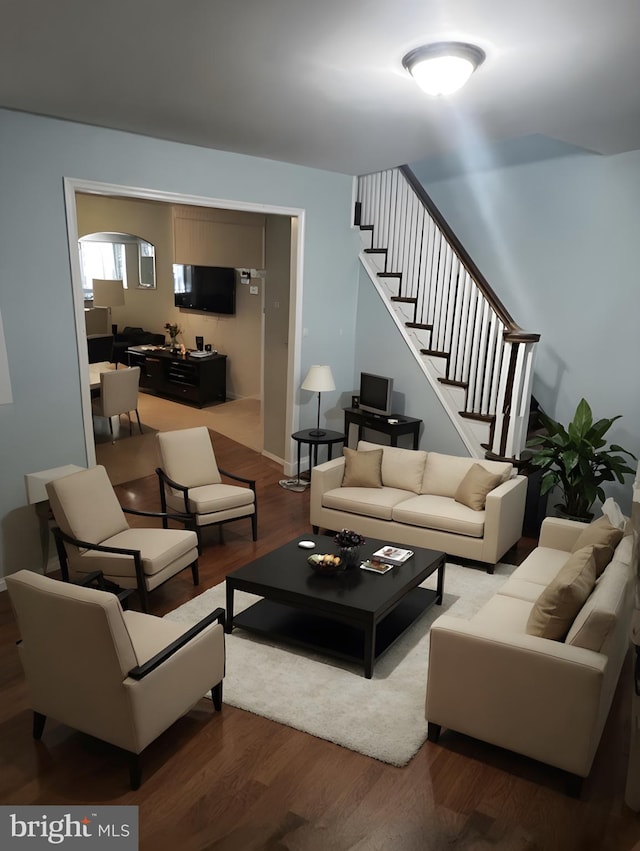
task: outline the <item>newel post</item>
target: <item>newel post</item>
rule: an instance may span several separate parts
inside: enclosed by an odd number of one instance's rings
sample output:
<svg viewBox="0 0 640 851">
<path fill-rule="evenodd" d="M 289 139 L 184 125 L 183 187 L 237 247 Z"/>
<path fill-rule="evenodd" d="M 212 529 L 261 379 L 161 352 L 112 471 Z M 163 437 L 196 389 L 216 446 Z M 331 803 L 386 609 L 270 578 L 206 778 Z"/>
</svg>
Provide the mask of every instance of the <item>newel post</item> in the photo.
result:
<svg viewBox="0 0 640 851">
<path fill-rule="evenodd" d="M 490 452 L 491 457 L 509 459 L 519 459 L 526 442 L 532 389 L 535 348 L 541 335 L 524 332 L 520 330 L 506 330 L 503 337 L 505 344 L 496 409 L 495 424 Z"/>
</svg>

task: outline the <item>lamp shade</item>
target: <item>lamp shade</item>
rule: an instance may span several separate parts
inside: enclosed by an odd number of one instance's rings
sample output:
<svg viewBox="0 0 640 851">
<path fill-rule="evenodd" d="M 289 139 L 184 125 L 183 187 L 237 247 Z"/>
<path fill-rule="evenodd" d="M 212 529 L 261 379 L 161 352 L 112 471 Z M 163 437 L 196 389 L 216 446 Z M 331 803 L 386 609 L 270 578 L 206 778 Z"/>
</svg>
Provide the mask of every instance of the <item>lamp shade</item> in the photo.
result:
<svg viewBox="0 0 640 851">
<path fill-rule="evenodd" d="M 335 384 L 331 369 L 328 365 L 312 365 L 309 370 L 301 386 L 301 389 L 316 392 L 322 392 L 335 390 Z"/>
<path fill-rule="evenodd" d="M 124 305 L 125 301 L 124 296 L 123 281 L 115 279 L 93 279 L 93 302 L 95 307 L 112 307 Z"/>
<path fill-rule="evenodd" d="M 429 94 L 434 96 L 450 94 L 462 87 L 474 71 L 485 59 L 484 51 L 474 45 L 456 42 L 444 42 L 423 46 L 415 49 L 403 58 L 403 66 L 411 73 L 419 87 Z"/>
</svg>

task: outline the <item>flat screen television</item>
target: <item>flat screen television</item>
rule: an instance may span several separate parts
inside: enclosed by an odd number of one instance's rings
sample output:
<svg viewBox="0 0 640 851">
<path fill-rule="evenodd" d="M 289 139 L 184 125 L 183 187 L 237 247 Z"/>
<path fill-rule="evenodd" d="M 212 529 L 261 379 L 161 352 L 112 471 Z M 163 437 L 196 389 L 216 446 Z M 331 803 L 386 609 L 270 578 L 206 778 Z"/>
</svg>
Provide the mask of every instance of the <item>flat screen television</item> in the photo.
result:
<svg viewBox="0 0 640 851">
<path fill-rule="evenodd" d="M 231 268 L 178 264 L 173 264 L 174 288 L 174 302 L 176 307 L 218 314 L 235 314 L 236 310 L 235 285 L 235 269 Z"/>
<path fill-rule="evenodd" d="M 363 410 L 375 414 L 386 416 L 392 414 L 392 403 L 393 379 L 388 377 L 362 372 L 360 378 L 359 407 Z"/>
</svg>

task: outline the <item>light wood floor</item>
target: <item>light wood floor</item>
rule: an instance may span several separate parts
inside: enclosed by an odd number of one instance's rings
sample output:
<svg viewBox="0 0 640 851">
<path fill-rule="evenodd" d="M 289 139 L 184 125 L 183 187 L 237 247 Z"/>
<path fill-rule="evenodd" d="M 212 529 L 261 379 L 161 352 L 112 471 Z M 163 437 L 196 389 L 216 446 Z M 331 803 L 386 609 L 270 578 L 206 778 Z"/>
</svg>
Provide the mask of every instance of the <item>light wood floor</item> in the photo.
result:
<svg viewBox="0 0 640 851">
<path fill-rule="evenodd" d="M 200 409 L 161 398 L 141 391 L 138 396 L 138 409 L 143 431 L 141 435 L 134 414 L 131 436 L 127 416 L 123 414 L 119 424 L 117 418 L 113 419 L 116 441 L 113 445 L 107 419 L 94 417 L 94 426 L 97 463 L 104 465 L 113 484 L 118 484 L 152 474 L 160 462 L 157 450 L 155 434 L 160 431 L 204 425 L 218 433 L 227 436 L 250 449 L 261 452 L 263 448 L 263 426 L 260 400 L 256 399 L 238 399 Z"/>
<path fill-rule="evenodd" d="M 143 785 L 134 793 L 128 787 L 127 758 L 116 749 L 49 720 L 41 743 L 31 739 L 31 714 L 15 645 L 18 636 L 5 593 L 0 596 L 0 759 L 0 801 L 5 804 L 138 804 L 143 851 L 344 851 L 489 851 L 630 851 L 640 839 L 640 821 L 623 803 L 628 741 L 631 680 L 630 664 L 626 666 L 596 760 L 580 801 L 564 795 L 564 777 L 556 770 L 454 733 L 444 732 L 438 745 L 427 742 L 406 768 L 396 768 L 228 705 L 216 716 L 205 699 L 143 753 Z M 252 542 L 248 520 L 228 525 L 221 545 L 215 530 L 206 531 L 199 589 L 192 586 L 187 571 L 151 594 L 152 611 L 160 616 L 223 579 L 226 573 L 298 534 L 310 534 L 307 493 L 293 493 L 279 488 L 280 467 L 221 435 L 214 440 L 221 465 L 257 479 L 260 510 L 258 542 Z M 157 485 L 153 476 L 118 486 L 120 501 L 133 507 L 158 508 Z M 509 556 L 519 563 L 534 542 L 524 541 Z"/>
</svg>

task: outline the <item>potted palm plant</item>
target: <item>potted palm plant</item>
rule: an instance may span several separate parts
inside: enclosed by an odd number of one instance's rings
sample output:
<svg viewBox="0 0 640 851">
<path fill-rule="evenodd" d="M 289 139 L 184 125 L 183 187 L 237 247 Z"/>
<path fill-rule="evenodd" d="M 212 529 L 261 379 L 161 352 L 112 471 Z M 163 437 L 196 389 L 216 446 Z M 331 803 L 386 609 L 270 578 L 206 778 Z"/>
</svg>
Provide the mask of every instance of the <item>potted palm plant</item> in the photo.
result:
<svg viewBox="0 0 640 851">
<path fill-rule="evenodd" d="M 529 462 L 542 471 L 541 494 L 545 494 L 557 486 L 562 494 L 562 501 L 555 506 L 563 516 L 587 521 L 593 519 L 592 506 L 597 498 L 604 502 L 606 496 L 601 484 L 615 480 L 624 484 L 624 476 L 635 471 L 626 463 L 624 456 L 635 459 L 635 455 L 616 444 L 607 445 L 604 436 L 611 426 L 621 415 L 594 422 L 590 406 L 583 397 L 578 405 L 572 421 L 565 427 L 540 411 L 539 415 L 546 432 L 533 437 L 526 445 L 534 451 Z"/>
</svg>

